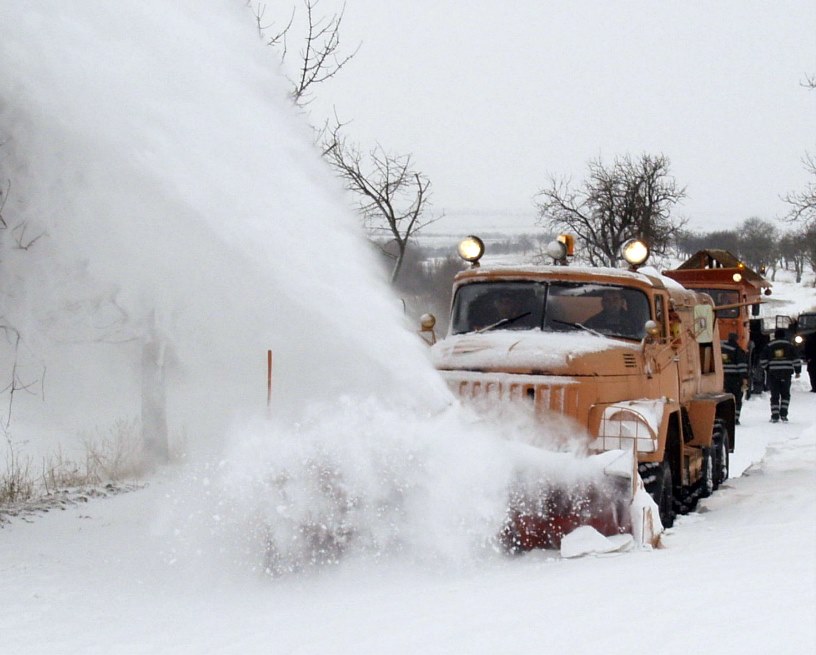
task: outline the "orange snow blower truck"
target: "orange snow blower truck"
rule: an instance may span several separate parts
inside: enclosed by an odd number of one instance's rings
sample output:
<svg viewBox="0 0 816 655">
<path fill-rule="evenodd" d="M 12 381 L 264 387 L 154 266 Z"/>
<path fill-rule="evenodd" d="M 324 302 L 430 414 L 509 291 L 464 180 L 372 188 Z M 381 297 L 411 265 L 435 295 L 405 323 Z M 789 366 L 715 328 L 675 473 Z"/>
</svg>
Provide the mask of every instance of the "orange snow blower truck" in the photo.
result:
<svg viewBox="0 0 816 655">
<path fill-rule="evenodd" d="M 708 496 L 728 477 L 729 454 L 734 448 L 734 397 L 723 392 L 722 359 L 712 298 L 687 289 L 655 270 L 637 271 L 648 257 L 648 246 L 636 240 L 626 244 L 623 254 L 631 270 L 565 266 L 573 243 L 564 237 L 548 246 L 554 265 L 501 267 L 479 266 L 485 245 L 475 236 L 460 243 L 459 253 L 472 265 L 454 278 L 449 334 L 431 346 L 432 360 L 453 392 L 464 402 L 494 412 L 497 407 L 519 405 L 532 412 L 540 426 L 569 424 L 570 439 L 585 443 L 588 459 L 595 458 L 611 483 L 558 489 L 544 483 L 533 491 L 529 486 L 510 494 L 508 517 L 501 536 L 511 550 L 559 546 L 563 537 L 579 526 L 590 525 L 605 535 L 644 532 L 632 510 L 635 496 L 643 489 L 654 499 L 662 526 L 671 527 L 676 513 L 689 511 L 700 497 Z M 612 452 L 628 455 L 631 468 L 610 466 Z"/>
</svg>

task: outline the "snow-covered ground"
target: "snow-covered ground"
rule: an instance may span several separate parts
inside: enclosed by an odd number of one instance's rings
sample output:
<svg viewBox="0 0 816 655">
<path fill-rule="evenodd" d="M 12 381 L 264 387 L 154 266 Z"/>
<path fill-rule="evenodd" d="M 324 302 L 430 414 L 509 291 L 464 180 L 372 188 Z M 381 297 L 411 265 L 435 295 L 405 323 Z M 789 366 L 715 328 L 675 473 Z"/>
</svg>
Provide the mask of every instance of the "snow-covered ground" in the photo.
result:
<svg viewBox="0 0 816 655">
<path fill-rule="evenodd" d="M 816 494 L 816 395 L 796 383 L 789 424 L 768 424 L 767 395 L 747 401 L 733 461 L 734 478 L 664 535 L 664 549 L 567 560 L 543 551 L 514 558 L 488 553 L 459 560 L 415 560 L 397 555 L 384 559 L 362 557 L 299 575 L 271 578 L 190 550 L 182 562 L 174 551 L 175 527 L 166 520 L 178 483 L 171 472 L 142 490 L 89 502 L 25 520 L 15 519 L 0 531 L 0 621 L 3 652 L 14 653 L 536 653 L 716 652 L 731 654 L 774 652 L 809 654 L 816 650 L 816 522 L 812 521 Z M 207 552 L 211 536 L 202 535 L 201 550 Z"/>
<path fill-rule="evenodd" d="M 284 87 L 243 3 L 147 0 L 112 4 L 34 1 L 0 4 L 0 181 L 9 192 L 2 215 L 26 249 L 6 248 L 0 266 L 4 317 L 20 329 L 25 347 L 16 353 L 21 382 L 48 375 L 14 399 L 7 441 L 34 458 L 138 412 L 140 345 L 158 335 L 165 344 L 170 430 L 186 435 L 187 463 L 157 472 L 143 488 L 102 498 L 82 497 L 44 513 L 13 517 L 0 527 L 0 652 L 7 653 L 615 653 L 635 650 L 812 653 L 816 648 L 816 527 L 812 519 L 816 490 L 816 398 L 802 379 L 795 384 L 790 425 L 769 425 L 767 397 L 747 401 L 732 463 L 733 479 L 663 536 L 664 548 L 566 560 L 544 551 L 511 558 L 491 548 L 517 451 L 495 437 L 496 427 L 456 411 L 415 335 L 406 330 L 337 186 L 311 145 L 311 132 L 285 99 Z M 775 293 L 789 308 L 813 306 L 813 288 L 780 281 Z M 275 351 L 272 419 L 265 417 L 265 353 Z M 326 549 L 300 547 L 291 530 L 305 521 Z M 326 535 L 348 544 L 333 549 Z"/>
</svg>

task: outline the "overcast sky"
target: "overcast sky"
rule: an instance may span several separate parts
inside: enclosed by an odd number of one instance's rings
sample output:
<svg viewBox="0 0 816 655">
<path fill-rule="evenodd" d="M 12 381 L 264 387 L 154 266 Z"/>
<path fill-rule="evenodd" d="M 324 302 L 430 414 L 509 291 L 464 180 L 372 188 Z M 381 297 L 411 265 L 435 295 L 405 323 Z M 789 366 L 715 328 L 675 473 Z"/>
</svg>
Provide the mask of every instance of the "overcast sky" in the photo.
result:
<svg viewBox="0 0 816 655">
<path fill-rule="evenodd" d="M 801 161 L 806 151 L 816 152 L 816 92 L 801 86 L 807 75 L 816 73 L 816 2 L 812 0 L 768 1 L 734 0 L 713 2 L 492 0 L 348 0 L 341 35 L 348 52 L 361 42 L 359 52 L 335 79 L 323 85 L 310 109 L 315 121 L 335 108 L 348 127 L 349 136 L 364 147 L 378 142 L 394 153 L 413 153 L 417 167 L 432 180 L 434 209 L 452 216 L 462 212 L 533 215 L 532 198 L 552 173 L 582 180 L 588 160 L 600 157 L 607 163 L 620 154 L 661 153 L 669 157 L 673 174 L 689 195 L 679 210 L 698 229 L 733 227 L 752 215 L 772 219 L 786 212 L 780 194 L 803 187 L 807 178 Z M 328 13 L 339 3 L 322 0 L 319 11 Z"/>
</svg>

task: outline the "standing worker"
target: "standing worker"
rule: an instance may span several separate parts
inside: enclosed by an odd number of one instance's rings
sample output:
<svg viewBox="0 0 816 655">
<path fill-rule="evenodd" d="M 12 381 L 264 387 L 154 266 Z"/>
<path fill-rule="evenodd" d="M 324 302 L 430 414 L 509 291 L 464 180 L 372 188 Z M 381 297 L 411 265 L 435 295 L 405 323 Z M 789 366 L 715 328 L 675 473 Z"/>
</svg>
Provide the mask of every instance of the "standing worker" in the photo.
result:
<svg viewBox="0 0 816 655">
<path fill-rule="evenodd" d="M 747 355 L 738 342 L 738 334 L 731 332 L 728 336 L 728 340 L 721 343 L 721 350 L 723 363 L 724 385 L 724 391 L 733 394 L 735 401 L 735 423 L 740 425 L 740 416 L 744 391 L 748 388 L 748 368 Z"/>
<path fill-rule="evenodd" d="M 765 347 L 760 357 L 760 364 L 767 373 L 771 397 L 771 422 L 776 423 L 781 419 L 784 423 L 788 421 L 788 412 L 790 401 L 791 375 L 795 373 L 795 377 L 799 378 L 801 370 L 801 363 L 795 348 L 791 342 L 785 338 L 785 329 L 775 329 L 774 338 Z"/>
<path fill-rule="evenodd" d="M 804 349 L 804 356 L 807 363 L 807 369 L 810 380 L 811 388 L 811 392 L 816 393 L 816 332 L 812 332 L 806 337 Z"/>
</svg>

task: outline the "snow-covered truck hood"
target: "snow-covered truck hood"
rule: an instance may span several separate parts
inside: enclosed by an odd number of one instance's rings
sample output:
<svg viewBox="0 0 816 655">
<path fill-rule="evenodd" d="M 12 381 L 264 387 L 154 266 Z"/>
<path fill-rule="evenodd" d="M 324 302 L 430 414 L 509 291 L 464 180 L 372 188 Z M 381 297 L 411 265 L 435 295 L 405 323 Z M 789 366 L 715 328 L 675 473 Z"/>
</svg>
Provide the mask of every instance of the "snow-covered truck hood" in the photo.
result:
<svg viewBox="0 0 816 655">
<path fill-rule="evenodd" d="M 528 373 L 546 375 L 568 374 L 577 376 L 622 373 L 638 373 L 640 369 L 640 343 L 631 342 L 575 332 L 557 333 L 534 330 L 530 331 L 496 331 L 478 334 L 472 333 L 450 336 L 438 342 L 431 349 L 432 362 L 438 370 L 465 370 Z"/>
</svg>

